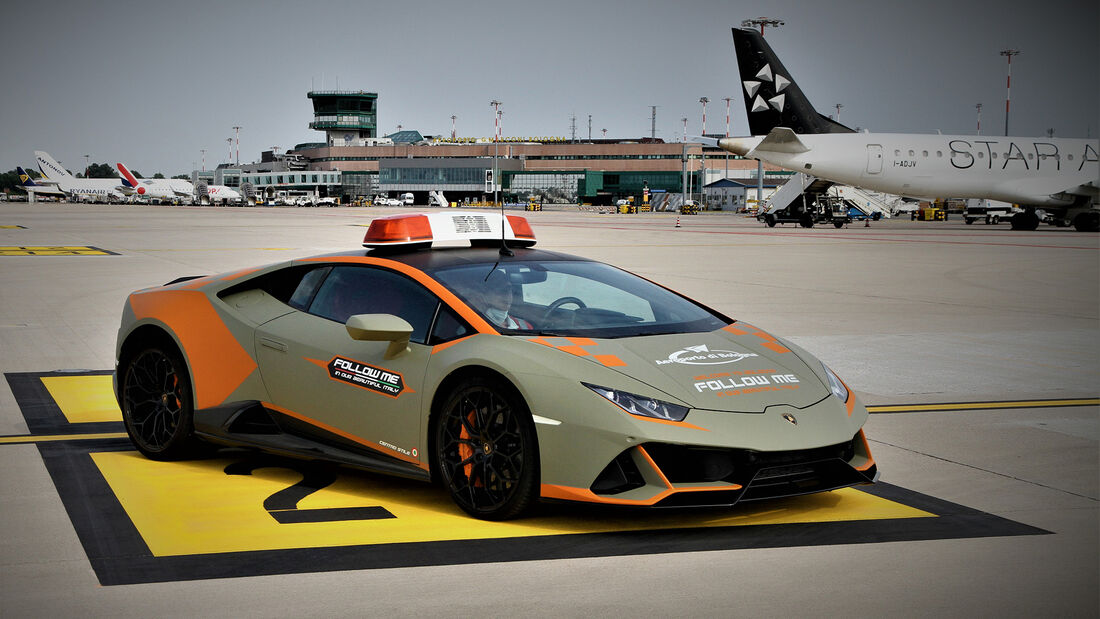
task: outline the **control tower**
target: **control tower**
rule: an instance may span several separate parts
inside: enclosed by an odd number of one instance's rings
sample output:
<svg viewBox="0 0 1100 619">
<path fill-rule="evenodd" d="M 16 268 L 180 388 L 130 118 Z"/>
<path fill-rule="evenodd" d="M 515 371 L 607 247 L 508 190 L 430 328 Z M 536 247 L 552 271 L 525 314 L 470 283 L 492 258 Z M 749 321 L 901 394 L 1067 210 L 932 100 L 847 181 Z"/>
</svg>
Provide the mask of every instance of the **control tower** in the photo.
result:
<svg viewBox="0 0 1100 619">
<path fill-rule="evenodd" d="M 331 146 L 359 146 L 372 145 L 377 135 L 377 93 L 358 91 L 310 91 L 307 96 L 312 99 L 315 117 L 308 127 L 326 132 L 326 143 Z"/>
</svg>

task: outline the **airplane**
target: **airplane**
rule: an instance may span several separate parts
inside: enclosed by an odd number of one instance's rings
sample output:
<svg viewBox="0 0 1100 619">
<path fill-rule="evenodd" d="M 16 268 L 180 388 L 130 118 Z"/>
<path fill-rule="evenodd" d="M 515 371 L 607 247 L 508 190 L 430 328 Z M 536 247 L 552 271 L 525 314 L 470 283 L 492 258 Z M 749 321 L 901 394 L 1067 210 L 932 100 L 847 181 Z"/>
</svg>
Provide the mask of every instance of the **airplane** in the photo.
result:
<svg viewBox="0 0 1100 619">
<path fill-rule="evenodd" d="M 122 201 L 126 195 L 118 179 L 82 179 L 76 178 L 44 151 L 34 151 L 40 171 L 51 182 L 56 183 L 57 188 L 63 192 L 69 197 L 84 201 Z"/>
<path fill-rule="evenodd" d="M 1100 231 L 1100 144 L 1097 140 L 960 135 L 859 133 L 818 113 L 761 35 L 753 29 L 733 28 L 733 37 L 751 136 L 719 139 L 718 147 L 735 154 L 848 185 L 915 198 L 984 198 L 1018 204 L 1026 210 L 1012 217 L 1012 229 L 1035 230 L 1040 222 L 1037 207 L 1051 214 L 1063 225 L 1071 224 L 1080 231 Z"/>
<path fill-rule="evenodd" d="M 130 189 L 132 193 L 145 198 L 154 199 L 171 202 L 185 202 L 190 203 L 194 197 L 194 188 L 191 183 L 181 179 L 139 179 L 122 163 L 115 163 L 120 173 L 123 186 Z"/>
<path fill-rule="evenodd" d="M 17 171 L 20 181 L 20 189 L 39 196 L 63 197 L 67 195 L 58 188 L 56 183 L 44 178 L 37 180 L 33 179 L 23 167 L 17 166 Z"/>
<path fill-rule="evenodd" d="M 205 185 L 200 183 L 198 190 L 200 202 L 203 198 L 207 198 L 211 204 L 218 203 L 239 203 L 242 199 L 242 195 L 234 189 L 224 185 Z"/>
</svg>

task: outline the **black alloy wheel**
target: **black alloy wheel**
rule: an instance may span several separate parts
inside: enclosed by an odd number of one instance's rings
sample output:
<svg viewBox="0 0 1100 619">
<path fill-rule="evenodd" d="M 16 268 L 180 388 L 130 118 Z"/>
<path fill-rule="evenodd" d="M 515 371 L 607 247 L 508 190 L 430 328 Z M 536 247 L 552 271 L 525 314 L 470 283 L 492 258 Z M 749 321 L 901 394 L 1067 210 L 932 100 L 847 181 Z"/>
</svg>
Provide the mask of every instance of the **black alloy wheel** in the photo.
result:
<svg viewBox="0 0 1100 619">
<path fill-rule="evenodd" d="M 191 456 L 197 443 L 193 436 L 193 404 L 188 373 L 182 360 L 176 352 L 154 347 L 141 351 L 128 361 L 122 373 L 122 412 L 126 428 L 132 442 L 144 456 L 157 460 L 173 460 Z"/>
<path fill-rule="evenodd" d="M 434 465 L 456 504 L 470 515 L 487 520 L 503 520 L 518 517 L 536 501 L 539 475 L 537 440 L 531 416 L 521 396 L 509 385 L 498 379 L 487 377 L 475 377 L 462 382 L 451 394 L 436 415 L 434 433 Z"/>
</svg>

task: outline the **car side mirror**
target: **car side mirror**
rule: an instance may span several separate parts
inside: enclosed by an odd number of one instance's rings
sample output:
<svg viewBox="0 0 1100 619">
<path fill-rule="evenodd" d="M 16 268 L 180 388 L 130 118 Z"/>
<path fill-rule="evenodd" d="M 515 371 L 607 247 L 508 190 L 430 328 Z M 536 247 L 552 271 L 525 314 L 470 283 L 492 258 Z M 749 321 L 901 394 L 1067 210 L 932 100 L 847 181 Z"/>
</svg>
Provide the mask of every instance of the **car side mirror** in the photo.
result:
<svg viewBox="0 0 1100 619">
<path fill-rule="evenodd" d="M 360 341 L 386 341 L 391 343 L 385 354 L 385 359 L 392 359 L 408 350 L 408 345 L 413 328 L 407 321 L 397 316 L 389 314 L 360 314 L 349 317 L 345 324 L 347 330 L 352 339 Z"/>
</svg>

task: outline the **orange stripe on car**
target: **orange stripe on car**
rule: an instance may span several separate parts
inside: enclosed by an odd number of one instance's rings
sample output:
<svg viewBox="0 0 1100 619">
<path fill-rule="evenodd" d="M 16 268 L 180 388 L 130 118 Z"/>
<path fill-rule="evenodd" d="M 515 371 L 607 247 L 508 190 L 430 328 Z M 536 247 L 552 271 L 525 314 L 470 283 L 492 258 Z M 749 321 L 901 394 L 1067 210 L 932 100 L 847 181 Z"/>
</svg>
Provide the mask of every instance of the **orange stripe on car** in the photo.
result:
<svg viewBox="0 0 1100 619">
<path fill-rule="evenodd" d="M 474 335 L 464 337 L 460 338 L 447 342 L 433 346 L 431 350 L 431 354 L 435 354 L 450 347 L 473 337 Z"/>
<path fill-rule="evenodd" d="M 778 353 L 788 353 L 792 351 L 778 342 L 777 338 L 755 326 L 742 322 L 738 322 L 739 328 L 732 325 L 725 326 L 722 330 L 739 335 L 753 335 L 765 341 L 761 345 Z"/>
<path fill-rule="evenodd" d="M 627 363 L 615 355 L 594 355 L 593 358 L 608 367 L 622 367 L 627 366 Z"/>
<path fill-rule="evenodd" d="M 856 470 L 861 471 L 866 471 L 876 464 L 872 454 L 867 440 L 864 433 L 863 429 L 860 429 L 859 436 L 862 441 L 867 456 L 868 462 L 860 467 L 856 467 Z"/>
<path fill-rule="evenodd" d="M 551 347 L 576 356 L 591 359 L 607 367 L 624 367 L 629 365 L 616 355 L 595 355 L 584 347 L 598 347 L 599 343 L 592 339 L 580 337 L 565 337 L 555 338 L 535 337 L 527 340 L 531 342 Z M 552 339 L 563 340 L 569 344 L 558 345 L 554 343 Z"/>
<path fill-rule="evenodd" d="M 673 484 L 668 479 L 660 468 L 644 448 L 643 446 L 639 445 L 635 448 L 657 474 L 665 486 L 669 488 L 673 488 Z"/>
<path fill-rule="evenodd" d="M 544 498 L 621 505 L 650 506 L 673 494 L 685 492 L 732 491 L 742 489 L 739 484 L 730 484 L 718 486 L 706 486 L 679 488 L 668 488 L 647 499 L 624 499 L 598 495 L 588 489 L 550 484 L 542 484 L 540 490 L 540 496 Z"/>
<path fill-rule="evenodd" d="M 257 368 L 257 364 L 224 323 L 206 296 L 200 291 L 165 289 L 155 289 L 132 294 L 129 299 L 137 321 L 152 319 L 171 326 L 185 354 L 195 387 L 195 408 L 208 408 L 223 403 Z"/>
<path fill-rule="evenodd" d="M 625 411 L 622 411 L 633 419 L 662 424 L 669 425 L 680 428 L 684 428 L 708 432 L 711 430 L 698 426 L 694 425 L 685 421 L 680 421 L 680 422 L 637 415 L 633 415 Z"/>
</svg>

